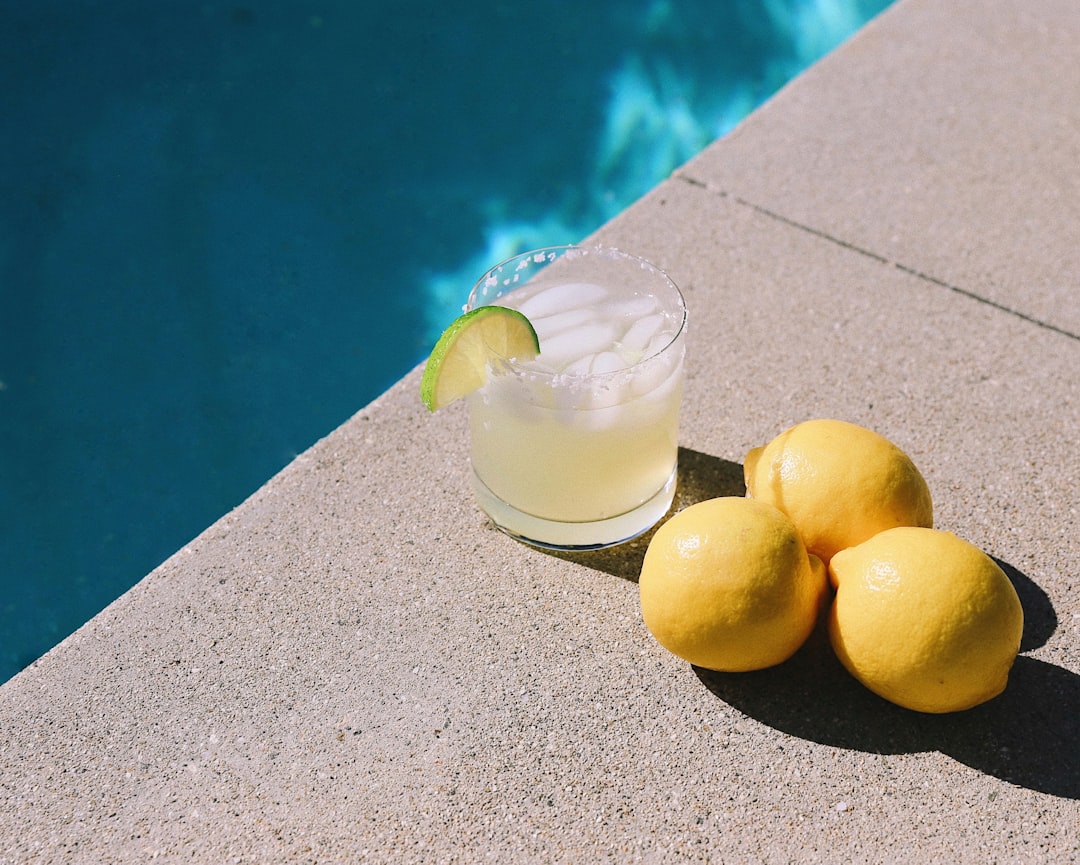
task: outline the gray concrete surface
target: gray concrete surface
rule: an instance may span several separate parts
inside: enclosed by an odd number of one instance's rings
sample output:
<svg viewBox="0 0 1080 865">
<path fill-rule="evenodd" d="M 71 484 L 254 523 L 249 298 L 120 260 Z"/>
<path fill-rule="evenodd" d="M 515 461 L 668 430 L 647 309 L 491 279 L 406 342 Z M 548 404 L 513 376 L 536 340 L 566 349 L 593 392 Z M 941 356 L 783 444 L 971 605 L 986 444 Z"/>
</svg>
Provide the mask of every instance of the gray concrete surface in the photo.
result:
<svg viewBox="0 0 1080 865">
<path fill-rule="evenodd" d="M 1080 119 L 1078 114 L 1080 21 L 1073 0 L 935 3 L 916 0 L 870 24 L 837 56 L 813 69 L 722 144 L 705 153 L 683 172 L 793 222 L 1014 311 L 1079 334 L 1080 304 L 1077 300 L 1080 246 L 1075 240 L 1080 216 Z"/>
<path fill-rule="evenodd" d="M 1080 4 L 905 0 L 600 232 L 601 239 L 658 261 L 685 288 L 691 319 L 679 502 L 740 492 L 743 454 L 801 418 L 836 415 L 876 428 L 907 449 L 929 479 L 939 524 L 986 548 L 1012 575 L 1026 608 L 1025 642 L 1005 695 L 973 711 L 939 718 L 902 711 L 871 696 L 842 672 L 818 634 L 787 664 L 757 674 L 700 673 L 659 649 L 640 623 L 635 582 L 644 542 L 607 553 L 560 557 L 521 546 L 491 529 L 469 499 L 464 407 L 429 417 L 419 405 L 415 370 L 57 648 L 0 689 L 0 862 L 478 862 L 1071 862 L 1080 858 L 1080 558 L 1077 490 L 1080 485 L 1080 271 L 1077 250 Z"/>
</svg>

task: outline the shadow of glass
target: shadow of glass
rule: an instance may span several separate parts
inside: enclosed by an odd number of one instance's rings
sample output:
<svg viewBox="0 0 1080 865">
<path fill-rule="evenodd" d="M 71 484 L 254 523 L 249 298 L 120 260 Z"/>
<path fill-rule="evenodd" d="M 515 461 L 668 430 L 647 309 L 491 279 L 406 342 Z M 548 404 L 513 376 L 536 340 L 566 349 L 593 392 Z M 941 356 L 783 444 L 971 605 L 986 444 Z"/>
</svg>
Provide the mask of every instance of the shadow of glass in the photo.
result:
<svg viewBox="0 0 1080 865">
<path fill-rule="evenodd" d="M 908 711 L 878 697 L 853 679 L 834 656 L 824 627 L 820 624 L 806 644 L 784 664 L 758 672 L 735 674 L 693 668 L 703 684 L 715 695 L 752 718 L 791 735 L 836 747 L 882 754 L 939 751 L 973 768 L 1016 785 L 1060 797 L 1080 799 L 1080 677 L 1069 670 L 1021 655 L 1016 660 L 1006 690 L 993 700 L 964 712 L 936 715 Z M 1046 643 L 1056 626 L 1056 616 L 1046 594 L 1019 570 L 999 562 L 1017 587 L 1025 612 L 1024 644 L 1030 649 Z"/>
<path fill-rule="evenodd" d="M 677 482 L 675 496 L 671 508 L 656 527 L 634 540 L 611 548 L 591 551 L 563 551 L 541 550 L 546 554 L 577 563 L 637 583 L 647 547 L 657 528 L 674 514 L 694 503 L 722 496 L 742 496 L 745 492 L 742 465 L 680 446 L 678 454 Z"/>
</svg>

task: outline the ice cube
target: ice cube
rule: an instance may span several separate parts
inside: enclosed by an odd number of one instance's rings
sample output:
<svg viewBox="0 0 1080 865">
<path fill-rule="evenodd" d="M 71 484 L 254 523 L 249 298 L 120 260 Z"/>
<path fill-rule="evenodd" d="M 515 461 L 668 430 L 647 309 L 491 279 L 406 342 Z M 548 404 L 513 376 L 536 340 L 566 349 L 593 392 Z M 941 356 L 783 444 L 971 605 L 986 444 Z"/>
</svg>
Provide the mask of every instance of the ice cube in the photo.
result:
<svg viewBox="0 0 1080 865">
<path fill-rule="evenodd" d="M 632 352 L 643 353 L 650 342 L 664 327 L 667 322 L 667 318 L 661 312 L 639 319 L 633 323 L 620 341 L 622 347 Z"/>
<path fill-rule="evenodd" d="M 631 384 L 629 374 L 621 375 L 617 374 L 602 380 L 599 384 L 594 381 L 591 395 L 589 401 L 589 408 L 594 410 L 599 409 L 605 409 L 622 405 L 632 397 Z"/>
<path fill-rule="evenodd" d="M 617 330 L 615 324 L 608 322 L 599 322 L 563 332 L 553 338 L 540 342 L 540 354 L 546 364 L 563 369 L 575 361 L 587 356 L 611 349 L 614 345 Z"/>
<path fill-rule="evenodd" d="M 590 374 L 596 355 L 588 355 L 572 362 L 565 367 L 562 371 L 566 376 L 585 376 Z"/>
<path fill-rule="evenodd" d="M 661 311 L 661 305 L 659 299 L 653 296 L 644 295 L 613 301 L 605 307 L 605 313 L 614 318 L 620 318 L 629 324 L 639 319 Z"/>
<path fill-rule="evenodd" d="M 651 399 L 659 399 L 671 391 L 681 379 L 682 356 L 677 352 L 670 352 L 663 355 L 653 357 L 635 368 L 632 384 L 633 395 L 640 397 L 647 396 Z"/>
<path fill-rule="evenodd" d="M 614 429 L 625 423 L 627 408 L 621 404 L 621 400 L 616 400 L 605 406 L 597 407 L 587 411 L 579 412 L 574 419 L 575 426 L 584 431 L 595 432 L 600 432 Z"/>
<path fill-rule="evenodd" d="M 605 351 L 596 355 L 591 360 L 590 372 L 593 374 L 601 374 L 610 373 L 627 368 L 627 364 L 620 355 L 612 351 Z"/>
<path fill-rule="evenodd" d="M 541 342 L 557 335 L 568 329 L 581 326 L 598 318 L 597 310 L 590 308 L 581 308 L 530 319 Z"/>
<path fill-rule="evenodd" d="M 665 349 L 672 341 L 674 334 L 667 330 L 662 330 L 652 336 L 642 351 L 642 357 L 647 358 L 652 357 Z"/>
<path fill-rule="evenodd" d="M 608 289 L 600 285 L 588 283 L 564 283 L 544 289 L 522 301 L 517 307 L 525 316 L 532 320 L 557 313 L 589 306 L 598 302 L 608 295 Z"/>
</svg>

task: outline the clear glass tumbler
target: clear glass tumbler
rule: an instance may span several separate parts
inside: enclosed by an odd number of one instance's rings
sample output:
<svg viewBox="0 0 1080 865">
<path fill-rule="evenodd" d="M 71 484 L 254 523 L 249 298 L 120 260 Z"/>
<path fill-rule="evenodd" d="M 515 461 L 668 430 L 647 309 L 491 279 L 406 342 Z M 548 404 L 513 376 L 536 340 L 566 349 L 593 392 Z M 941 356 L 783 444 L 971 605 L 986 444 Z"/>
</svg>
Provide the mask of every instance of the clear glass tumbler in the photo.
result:
<svg viewBox="0 0 1080 865">
<path fill-rule="evenodd" d="M 499 528 L 529 544 L 556 549 L 597 549 L 627 541 L 645 532 L 663 517 L 673 501 L 676 483 L 678 423 L 685 349 L 686 307 L 679 289 L 663 271 L 643 259 L 607 247 L 563 246 L 530 251 L 496 265 L 478 281 L 469 298 L 468 308 L 492 304 L 518 309 L 530 319 L 539 336 L 540 356 L 528 361 L 504 359 L 494 365 L 485 387 L 469 396 L 473 488 L 481 506 Z"/>
</svg>

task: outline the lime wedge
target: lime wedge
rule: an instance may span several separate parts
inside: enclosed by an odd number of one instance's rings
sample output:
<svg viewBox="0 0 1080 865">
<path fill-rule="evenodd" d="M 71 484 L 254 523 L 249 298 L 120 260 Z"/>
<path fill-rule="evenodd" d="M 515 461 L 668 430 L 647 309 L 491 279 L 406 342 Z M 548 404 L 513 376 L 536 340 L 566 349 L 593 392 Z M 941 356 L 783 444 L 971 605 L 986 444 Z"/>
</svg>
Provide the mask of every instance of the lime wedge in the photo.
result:
<svg viewBox="0 0 1080 865">
<path fill-rule="evenodd" d="M 433 349 L 426 364 L 421 383 L 421 398 L 427 409 L 434 412 L 478 389 L 487 381 L 489 363 L 493 360 L 504 359 L 528 360 L 539 355 L 538 337 L 531 323 L 521 312 L 504 307 L 490 305 L 476 308 L 461 315 L 445 330 Z"/>
</svg>

